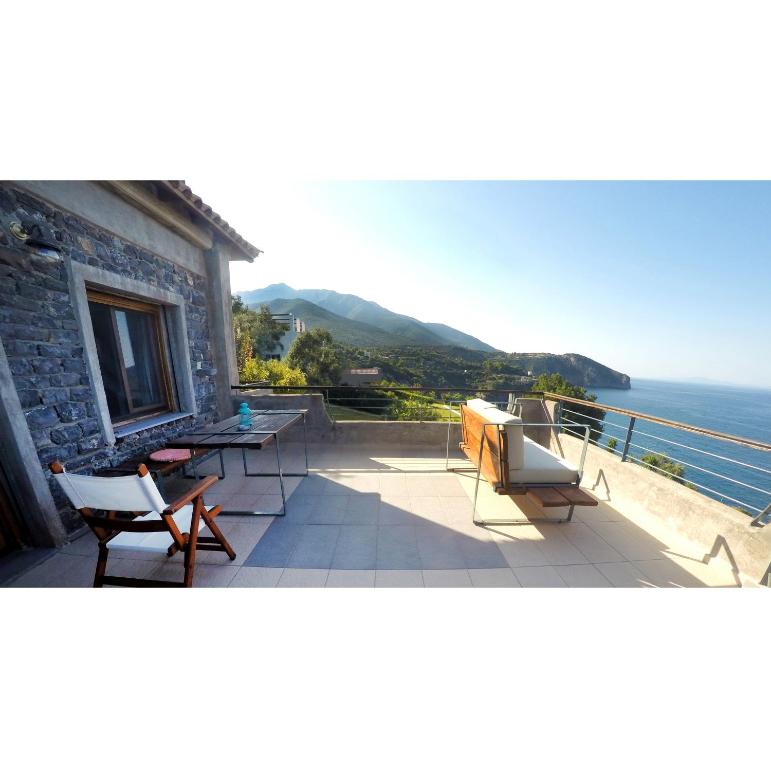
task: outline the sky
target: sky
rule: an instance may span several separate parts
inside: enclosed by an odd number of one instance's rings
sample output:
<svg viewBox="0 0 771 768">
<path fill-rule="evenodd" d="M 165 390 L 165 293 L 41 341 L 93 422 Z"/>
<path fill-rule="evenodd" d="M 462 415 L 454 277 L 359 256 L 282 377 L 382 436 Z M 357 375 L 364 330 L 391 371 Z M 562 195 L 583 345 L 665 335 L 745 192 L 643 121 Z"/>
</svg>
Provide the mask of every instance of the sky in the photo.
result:
<svg viewBox="0 0 771 768">
<path fill-rule="evenodd" d="M 423 321 L 446 323 L 508 352 L 578 352 L 633 377 L 681 379 L 698 377 L 750 386 L 771 387 L 771 182 L 369 182 L 266 182 L 241 188 L 223 179 L 187 179 L 195 192 L 264 253 L 252 264 L 231 263 L 231 283 L 233 292 L 284 282 L 295 288 L 324 288 L 354 294 Z"/>
</svg>

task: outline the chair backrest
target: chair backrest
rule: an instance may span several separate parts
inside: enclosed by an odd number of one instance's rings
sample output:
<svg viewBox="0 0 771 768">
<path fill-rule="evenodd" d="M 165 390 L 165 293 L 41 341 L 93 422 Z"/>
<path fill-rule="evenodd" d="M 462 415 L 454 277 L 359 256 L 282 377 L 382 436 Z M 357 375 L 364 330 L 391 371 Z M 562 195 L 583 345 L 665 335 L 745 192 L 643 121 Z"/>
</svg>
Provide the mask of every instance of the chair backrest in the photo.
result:
<svg viewBox="0 0 771 768">
<path fill-rule="evenodd" d="M 165 531 L 169 533 L 174 545 L 180 549 L 186 547 L 186 541 L 177 526 L 171 513 L 161 514 L 169 507 L 163 499 L 144 464 L 139 465 L 137 474 L 127 476 L 106 478 L 69 474 L 59 462 L 55 461 L 49 465 L 60 487 L 100 541 L 100 547 L 121 532 L 149 533 Z M 129 518 L 116 513 L 128 512 L 143 515 L 149 512 L 157 512 L 159 516 Z M 197 521 L 197 506 L 193 520 Z M 107 514 L 95 515 L 97 510 Z"/>
<path fill-rule="evenodd" d="M 76 509 L 102 510 L 139 513 L 154 512 L 161 513 L 167 506 L 149 473 L 107 478 L 94 477 L 67 473 L 59 464 L 61 471 L 54 470 L 54 477 L 62 490 Z"/>
<path fill-rule="evenodd" d="M 466 402 L 466 409 L 474 413 L 483 419 L 483 423 L 494 424 L 506 433 L 506 439 L 503 445 L 505 449 L 505 455 L 500 458 L 506 462 L 509 469 L 521 469 L 524 462 L 524 432 L 522 418 L 498 409 L 493 403 L 480 399 L 471 399 Z M 464 423 L 464 430 L 466 422 L 478 424 L 478 420 L 465 418 Z"/>
</svg>

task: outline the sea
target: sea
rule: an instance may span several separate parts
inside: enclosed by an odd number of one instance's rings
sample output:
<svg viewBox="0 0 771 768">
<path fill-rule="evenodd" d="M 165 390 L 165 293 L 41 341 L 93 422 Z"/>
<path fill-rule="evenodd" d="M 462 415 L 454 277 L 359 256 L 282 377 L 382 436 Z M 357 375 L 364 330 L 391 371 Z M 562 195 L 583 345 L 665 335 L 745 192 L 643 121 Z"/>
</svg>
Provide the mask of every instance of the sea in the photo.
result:
<svg viewBox="0 0 771 768">
<path fill-rule="evenodd" d="M 635 427 L 630 454 L 638 459 L 646 453 L 658 452 L 683 465 L 685 469 L 684 480 L 694 485 L 697 490 L 722 502 L 753 515 L 771 503 L 771 452 L 754 449 L 649 422 L 638 418 Z M 771 390 L 743 388 L 724 385 L 641 379 L 633 379 L 631 390 L 597 388 L 591 390 L 597 397 L 597 402 L 771 444 Z M 600 444 L 605 446 L 610 436 L 618 440 L 617 452 L 623 446 L 629 424 L 629 417 L 608 412 L 605 419 L 606 424 Z"/>
</svg>

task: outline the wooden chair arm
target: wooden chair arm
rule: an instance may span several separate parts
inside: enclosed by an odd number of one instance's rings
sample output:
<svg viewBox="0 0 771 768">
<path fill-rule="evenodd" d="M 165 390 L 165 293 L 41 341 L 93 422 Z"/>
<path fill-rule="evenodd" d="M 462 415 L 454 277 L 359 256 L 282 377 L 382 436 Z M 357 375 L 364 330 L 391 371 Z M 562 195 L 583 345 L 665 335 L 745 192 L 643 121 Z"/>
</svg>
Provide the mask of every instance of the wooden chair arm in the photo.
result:
<svg viewBox="0 0 771 768">
<path fill-rule="evenodd" d="M 211 475 L 203 478 L 198 482 L 184 494 L 173 502 L 164 510 L 163 514 L 173 514 L 185 505 L 189 504 L 204 493 L 209 488 L 217 482 L 219 478 L 215 475 Z"/>
</svg>

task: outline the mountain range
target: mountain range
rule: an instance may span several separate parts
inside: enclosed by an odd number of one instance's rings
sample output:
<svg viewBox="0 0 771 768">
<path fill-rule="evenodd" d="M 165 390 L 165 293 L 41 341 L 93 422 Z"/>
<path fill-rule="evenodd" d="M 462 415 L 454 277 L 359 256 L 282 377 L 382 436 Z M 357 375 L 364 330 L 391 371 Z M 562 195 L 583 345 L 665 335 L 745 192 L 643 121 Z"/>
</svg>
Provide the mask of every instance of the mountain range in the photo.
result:
<svg viewBox="0 0 771 768">
<path fill-rule="evenodd" d="M 380 349 L 392 356 L 402 350 L 412 349 L 408 356 L 426 356 L 415 351 L 421 348 L 430 348 L 449 364 L 450 357 L 480 366 L 484 359 L 501 359 L 535 376 L 544 373 L 558 373 L 574 384 L 586 387 L 630 388 L 630 380 L 628 376 L 584 356 L 572 353 L 559 355 L 548 353 L 505 353 L 477 338 L 444 324 L 423 322 L 409 316 L 393 312 L 376 303 L 356 296 L 323 289 L 294 289 L 280 282 L 261 289 L 239 292 L 240 297 L 247 306 L 254 308 L 266 303 L 274 313 L 291 313 L 304 321 L 307 328 L 326 328 L 339 343 L 362 349 Z"/>
<path fill-rule="evenodd" d="M 472 336 L 440 323 L 425 323 L 411 317 L 393 312 L 372 301 L 365 300 L 357 296 L 323 289 L 309 289 L 297 290 L 280 282 L 263 288 L 239 293 L 246 306 L 254 307 L 264 303 L 269 304 L 273 312 L 291 312 L 305 321 L 307 328 L 325 327 L 340 341 L 356 346 L 395 346 L 402 345 L 443 346 L 452 345 L 480 351 L 493 352 L 501 351 Z M 308 305 L 310 303 L 325 312 L 319 312 Z M 341 319 L 351 323 L 341 323 Z M 330 313 L 338 317 L 330 317 Z"/>
</svg>

